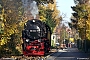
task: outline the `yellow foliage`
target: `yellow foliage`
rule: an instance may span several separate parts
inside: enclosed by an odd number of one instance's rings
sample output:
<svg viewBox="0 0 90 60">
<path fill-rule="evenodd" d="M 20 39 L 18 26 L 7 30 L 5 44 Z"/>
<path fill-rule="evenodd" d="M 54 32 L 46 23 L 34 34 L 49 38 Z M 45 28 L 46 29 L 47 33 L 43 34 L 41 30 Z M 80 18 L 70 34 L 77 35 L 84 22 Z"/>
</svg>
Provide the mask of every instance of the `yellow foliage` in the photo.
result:
<svg viewBox="0 0 90 60">
<path fill-rule="evenodd" d="M 49 9 L 53 10 L 53 13 L 52 13 L 52 18 L 54 18 L 56 21 L 58 21 L 57 19 L 61 16 L 59 16 L 60 12 L 58 9 L 57 10 L 56 3 L 52 4 L 50 3 L 48 4 L 48 7 Z M 59 21 L 60 21 L 60 20 Z"/>
<path fill-rule="evenodd" d="M 14 30 L 13 29 L 9 29 L 8 32 L 10 35 L 14 33 Z"/>
<path fill-rule="evenodd" d="M 4 27 L 4 23 L 2 23 L 1 26 Z"/>
<path fill-rule="evenodd" d="M 19 25 L 22 26 L 23 22 L 20 22 Z"/>
<path fill-rule="evenodd" d="M 25 22 L 27 22 L 27 20 L 23 20 L 25 21 L 21 21 L 19 24 L 20 26 L 24 26 Z"/>
<path fill-rule="evenodd" d="M 60 17 L 59 16 L 60 11 L 55 9 L 52 15 L 54 16 L 52 17 L 56 19 Z"/>
<path fill-rule="evenodd" d="M 40 16 L 40 20 L 43 21 L 47 19 L 43 16 Z"/>
<path fill-rule="evenodd" d="M 7 43 L 9 41 L 5 39 L 7 38 L 6 37 L 2 37 L 0 43 L 0 45 L 3 45 Z"/>
</svg>

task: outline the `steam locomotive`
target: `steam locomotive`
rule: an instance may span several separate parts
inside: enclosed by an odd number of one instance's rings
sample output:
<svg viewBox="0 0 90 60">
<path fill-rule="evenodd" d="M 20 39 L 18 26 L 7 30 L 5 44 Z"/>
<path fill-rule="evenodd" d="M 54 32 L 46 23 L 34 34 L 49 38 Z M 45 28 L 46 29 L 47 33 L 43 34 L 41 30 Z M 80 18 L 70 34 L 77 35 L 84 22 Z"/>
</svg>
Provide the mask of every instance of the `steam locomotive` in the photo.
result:
<svg viewBox="0 0 90 60">
<path fill-rule="evenodd" d="M 43 22 L 37 19 L 31 19 L 33 20 L 28 20 L 24 25 L 24 30 L 23 28 L 22 33 L 23 45 L 22 43 L 23 51 L 23 55 L 30 56 L 34 56 L 32 55 L 37 56 L 43 56 L 47 53 L 49 53 L 51 45 L 51 31 L 49 26 Z"/>
</svg>

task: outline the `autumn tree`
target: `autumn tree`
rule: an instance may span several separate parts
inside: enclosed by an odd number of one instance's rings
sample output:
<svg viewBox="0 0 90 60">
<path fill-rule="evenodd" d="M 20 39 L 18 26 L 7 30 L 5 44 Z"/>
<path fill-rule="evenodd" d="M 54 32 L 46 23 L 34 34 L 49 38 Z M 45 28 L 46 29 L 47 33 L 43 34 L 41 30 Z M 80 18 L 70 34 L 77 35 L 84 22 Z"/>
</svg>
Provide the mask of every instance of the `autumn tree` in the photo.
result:
<svg viewBox="0 0 90 60">
<path fill-rule="evenodd" d="M 88 51 L 88 50 L 90 47 L 89 48 L 90 44 L 90 23 L 89 25 L 90 21 L 90 5 L 89 0 L 74 0 L 76 4 L 77 5 L 72 7 L 72 8 L 74 12 L 73 16 L 77 19 L 75 20 L 78 21 L 77 24 L 78 28 L 77 26 L 79 34 L 79 35 L 81 38 L 85 46 L 82 46 L 84 49 L 86 45 L 86 50 Z M 75 14 L 76 14 L 76 15 L 75 16 Z M 84 41 L 85 41 L 85 42 L 84 43 Z M 85 43 L 86 41 L 86 44 Z"/>
<path fill-rule="evenodd" d="M 2 6 L 2 10 L 3 8 L 2 12 L 1 17 L 2 15 L 2 21 L 4 24 L 3 23 L 4 27 L 3 25 L 4 30 L 3 34 L 0 34 L 0 53 L 1 55 L 0 56 L 4 56 L 7 55 L 7 56 L 18 53 L 19 55 L 19 52 L 17 48 L 16 50 L 17 45 L 21 43 L 20 40 L 21 34 L 22 26 L 20 26 L 20 23 L 22 19 L 22 16 L 23 12 L 21 0 L 2 0 L 3 5 Z"/>
<path fill-rule="evenodd" d="M 86 35 L 82 33 L 84 32 L 85 34 L 85 19 L 87 22 L 88 18 L 88 16 L 89 12 L 88 14 L 87 4 L 82 4 L 86 2 L 87 1 L 83 2 L 85 1 L 80 2 L 82 1 L 78 1 L 79 3 L 75 5 L 77 6 L 73 6 L 71 7 L 74 12 L 75 10 L 75 12 L 71 14 L 76 18 L 77 23 L 77 27 L 79 30 L 80 32 L 81 30 L 80 35 L 83 40 L 84 38 L 82 37 Z M 87 26 L 86 25 L 86 27 L 87 27 Z"/>
<path fill-rule="evenodd" d="M 54 1 L 52 0 L 35 0 L 39 6 L 41 4 L 45 4 L 52 3 L 53 5 Z"/>
<path fill-rule="evenodd" d="M 44 5 L 39 5 L 39 12 L 40 20 L 42 20 L 43 21 L 51 27 L 52 31 L 53 32 L 56 26 L 60 23 L 61 17 L 60 15 L 59 17 L 60 11 L 56 8 L 56 4 L 55 3 L 53 4 L 49 3 L 49 4 L 46 5 L 48 6 Z"/>
</svg>

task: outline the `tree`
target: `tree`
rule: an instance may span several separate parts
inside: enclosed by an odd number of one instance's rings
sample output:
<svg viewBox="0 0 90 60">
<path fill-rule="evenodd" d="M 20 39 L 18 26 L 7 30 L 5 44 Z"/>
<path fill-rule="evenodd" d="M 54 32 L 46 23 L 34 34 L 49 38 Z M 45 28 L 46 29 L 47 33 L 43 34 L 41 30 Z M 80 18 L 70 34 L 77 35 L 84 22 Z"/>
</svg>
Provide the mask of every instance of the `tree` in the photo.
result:
<svg viewBox="0 0 90 60">
<path fill-rule="evenodd" d="M 50 3 L 48 4 L 46 5 L 48 6 L 44 5 L 39 5 L 39 12 L 40 20 L 41 20 L 47 24 L 51 27 L 52 31 L 53 32 L 57 24 L 58 26 L 59 22 L 60 24 L 61 16 L 59 16 L 59 12 L 60 13 L 58 9 L 57 11 L 56 4 L 52 4 Z"/>
<path fill-rule="evenodd" d="M 43 4 L 53 3 L 52 4 L 55 2 L 52 0 L 36 0 L 36 1 L 38 5 Z"/>
<path fill-rule="evenodd" d="M 4 16 L 1 18 L 3 18 L 2 22 L 4 23 L 4 33 L 2 34 L 0 34 L 0 49 L 1 53 L 0 51 L 0 56 L 5 56 L 5 53 L 8 57 L 10 54 L 17 54 L 14 52 L 18 52 L 19 54 L 19 52 L 16 48 L 18 43 L 19 45 L 20 43 L 21 39 L 20 41 L 22 26 L 20 26 L 20 24 L 23 12 L 21 0 L 2 0 L 3 4 L 2 6 L 3 8 L 2 12 L 3 10 L 3 12 L 1 16 Z M 13 44 L 12 42 L 13 40 Z"/>
<path fill-rule="evenodd" d="M 89 0 L 74 0 L 76 3 L 76 7 L 74 8 L 81 7 L 79 8 L 80 10 L 78 14 L 79 15 L 78 22 L 78 29 L 79 27 L 80 31 L 84 30 L 83 27 L 84 29 L 85 25 L 84 21 L 86 20 L 86 36 L 90 41 L 90 30 L 89 32 L 90 28 L 89 28 L 90 26 L 89 22 L 90 24 L 90 5 Z M 80 34 L 83 35 L 83 34 L 84 33 Z M 75 10 L 75 12 L 76 12 L 76 11 Z M 81 29 L 80 30 L 80 28 L 81 28 Z"/>
<path fill-rule="evenodd" d="M 52 33 L 56 25 L 56 21 L 52 18 L 52 10 L 48 9 L 47 8 L 46 15 L 46 19 L 47 17 L 46 24 L 48 24 L 50 26 Z"/>
</svg>

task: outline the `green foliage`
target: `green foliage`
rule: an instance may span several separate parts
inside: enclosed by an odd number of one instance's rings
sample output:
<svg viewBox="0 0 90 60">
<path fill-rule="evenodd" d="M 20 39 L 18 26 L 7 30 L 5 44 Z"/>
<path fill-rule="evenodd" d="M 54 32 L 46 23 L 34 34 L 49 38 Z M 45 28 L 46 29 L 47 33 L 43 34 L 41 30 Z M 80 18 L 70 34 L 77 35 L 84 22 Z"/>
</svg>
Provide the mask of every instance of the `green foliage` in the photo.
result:
<svg viewBox="0 0 90 60">
<path fill-rule="evenodd" d="M 85 39 L 85 29 L 86 29 L 87 32 L 87 29 L 86 28 L 89 27 L 90 27 L 89 22 L 90 24 L 90 17 L 89 19 L 90 15 L 89 16 L 90 12 L 90 6 L 89 8 L 90 5 L 88 3 L 89 0 L 84 0 L 86 1 L 82 0 L 74 0 L 76 4 L 76 6 L 71 7 L 74 12 L 73 15 L 76 19 L 78 22 L 77 23 L 77 27 L 79 31 L 79 36 L 80 34 L 81 39 Z M 86 38 L 90 39 L 89 38 L 90 36 L 89 32 L 88 33 L 86 32 Z M 90 30 L 90 28 L 88 28 L 88 31 Z M 86 27 L 85 25 L 86 23 Z M 87 2 L 87 3 L 86 4 L 86 2 Z"/>
<path fill-rule="evenodd" d="M 76 13 L 72 13 L 72 14 L 76 19 L 78 16 L 78 14 Z"/>
<path fill-rule="evenodd" d="M 14 36 L 14 35 L 10 37 L 13 37 L 9 40 L 8 41 L 8 42 L 3 45 L 0 46 L 0 57 L 8 57 L 12 55 L 20 55 L 20 53 L 16 48 L 16 40 L 13 39 L 15 39 Z M 5 42 L 5 41 L 4 40 L 4 42 Z"/>
<path fill-rule="evenodd" d="M 39 6 L 39 12 L 40 20 L 41 20 L 46 23 L 46 24 L 50 26 L 52 33 L 56 25 L 56 21 L 53 17 L 53 15 L 52 17 L 53 11 L 51 9 L 47 8 L 45 10 L 45 6 Z"/>
<path fill-rule="evenodd" d="M 74 19 L 71 19 L 71 23 L 68 23 L 68 24 L 72 30 L 73 28 L 77 30 L 78 26 L 77 28 L 78 24 L 77 26 L 78 21 Z"/>
<path fill-rule="evenodd" d="M 78 17 L 76 18 L 80 17 L 81 18 L 86 15 L 85 13 L 87 12 L 84 12 L 88 9 L 86 9 L 86 5 L 82 4 L 83 5 L 79 5 L 73 6 L 71 7 L 73 11 L 77 14 Z"/>
<path fill-rule="evenodd" d="M 52 10 L 48 9 L 46 11 L 46 24 L 47 24 L 50 26 L 52 33 L 56 25 L 56 21 L 52 18 Z"/>
<path fill-rule="evenodd" d="M 82 17 L 82 16 L 84 9 L 84 5 L 78 5 L 71 7 L 74 12 L 74 13 L 71 14 L 76 18 L 78 18 Z"/>
<path fill-rule="evenodd" d="M 70 23 L 68 23 L 69 27 L 72 28 L 72 24 Z"/>
<path fill-rule="evenodd" d="M 53 0 L 35 0 L 39 6 L 41 4 L 45 4 L 52 3 L 53 4 L 54 3 Z"/>
<path fill-rule="evenodd" d="M 40 4 L 39 8 L 39 12 L 40 20 L 43 20 L 41 21 L 45 22 L 46 18 L 45 19 L 46 15 L 45 13 L 46 11 L 45 6 L 41 6 Z"/>
<path fill-rule="evenodd" d="M 55 47 L 54 44 L 54 40 L 51 40 L 51 44 L 52 48 Z"/>
</svg>

